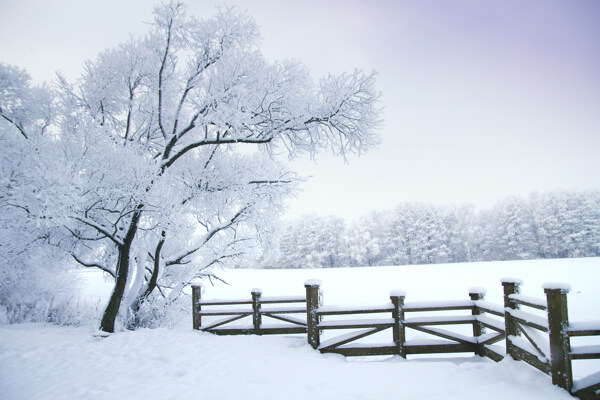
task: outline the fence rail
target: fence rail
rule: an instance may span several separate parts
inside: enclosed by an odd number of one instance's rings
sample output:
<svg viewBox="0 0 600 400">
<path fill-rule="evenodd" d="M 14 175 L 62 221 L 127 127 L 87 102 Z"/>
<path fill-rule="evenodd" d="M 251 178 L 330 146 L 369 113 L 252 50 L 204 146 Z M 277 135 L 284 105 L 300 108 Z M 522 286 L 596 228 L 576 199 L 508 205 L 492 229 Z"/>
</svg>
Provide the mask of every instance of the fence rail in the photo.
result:
<svg viewBox="0 0 600 400">
<path fill-rule="evenodd" d="M 469 289 L 469 300 L 426 302 L 405 302 L 406 294 L 400 291 L 390 293 L 390 303 L 377 306 L 345 307 L 323 306 L 319 281 L 313 280 L 305 282 L 306 296 L 286 297 L 263 297 L 259 289 L 252 290 L 252 299 L 232 300 L 201 300 L 201 286 L 194 286 L 192 292 L 194 328 L 221 335 L 306 333 L 309 345 L 323 353 L 335 353 L 347 356 L 406 355 L 471 352 L 498 362 L 507 356 L 523 361 L 551 376 L 553 383 L 582 399 L 600 399 L 600 372 L 573 382 L 572 363 L 576 360 L 600 359 L 600 344 L 579 346 L 571 346 L 571 337 L 600 337 L 600 321 L 569 322 L 567 302 L 568 287 L 558 284 L 544 285 L 545 300 L 519 294 L 521 281 L 514 279 L 502 280 L 504 295 L 504 306 L 485 301 L 485 289 L 475 288 Z M 388 331 L 389 341 L 377 344 L 365 344 L 359 340 Z M 436 339 L 407 339 L 407 330 L 428 334 Z M 252 318 L 252 326 L 224 327 L 245 318 Z M 226 316 L 226 318 L 202 324 L 202 317 Z M 263 324 L 263 316 L 287 324 L 271 325 Z M 457 327 L 469 325 L 472 333 L 456 332 Z M 325 332 L 341 334 L 322 340 Z M 294 317 L 289 314 L 304 314 L 306 319 Z M 302 306 L 290 306 L 289 303 L 306 303 Z M 211 306 L 224 306 L 229 308 L 212 309 Z M 233 306 L 250 306 L 245 308 L 230 308 Z"/>
<path fill-rule="evenodd" d="M 194 285 L 192 289 L 193 313 L 193 328 L 220 335 L 279 334 L 306 333 L 306 321 L 300 318 L 293 317 L 288 314 L 306 314 L 306 307 L 286 306 L 291 303 L 306 303 L 306 297 L 262 297 L 261 291 L 257 289 L 252 290 L 251 299 L 231 300 L 201 300 L 202 285 Z M 225 326 L 247 317 L 252 317 L 252 325 L 229 327 Z M 217 316 L 227 316 L 229 317 L 203 324 L 202 317 L 214 317 Z M 219 306 L 238 306 L 246 305 L 251 307 L 245 308 L 236 308 L 206 309 L 206 307 Z M 287 324 L 263 324 L 263 316 Z M 263 308 L 263 304 L 268 306 Z"/>
</svg>

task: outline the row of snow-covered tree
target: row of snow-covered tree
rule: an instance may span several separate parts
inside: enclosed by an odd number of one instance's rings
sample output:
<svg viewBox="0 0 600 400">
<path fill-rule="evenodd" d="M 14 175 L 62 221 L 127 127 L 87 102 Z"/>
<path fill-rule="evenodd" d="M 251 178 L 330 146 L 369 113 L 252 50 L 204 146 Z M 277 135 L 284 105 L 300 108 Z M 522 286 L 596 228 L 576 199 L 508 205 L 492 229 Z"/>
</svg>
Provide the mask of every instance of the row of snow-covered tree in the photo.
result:
<svg viewBox="0 0 600 400">
<path fill-rule="evenodd" d="M 280 244 L 280 254 L 276 257 L 264 258 L 260 266 L 267 268 L 315 268 L 372 265 L 396 265 L 549 258 L 587 257 L 600 255 L 600 191 L 587 192 L 555 192 L 544 194 L 533 194 L 527 199 L 512 197 L 498 202 L 493 208 L 479 211 L 470 205 L 440 207 L 423 203 L 402 203 L 393 210 L 368 214 L 349 224 L 340 217 L 310 215 L 288 223 Z"/>
</svg>

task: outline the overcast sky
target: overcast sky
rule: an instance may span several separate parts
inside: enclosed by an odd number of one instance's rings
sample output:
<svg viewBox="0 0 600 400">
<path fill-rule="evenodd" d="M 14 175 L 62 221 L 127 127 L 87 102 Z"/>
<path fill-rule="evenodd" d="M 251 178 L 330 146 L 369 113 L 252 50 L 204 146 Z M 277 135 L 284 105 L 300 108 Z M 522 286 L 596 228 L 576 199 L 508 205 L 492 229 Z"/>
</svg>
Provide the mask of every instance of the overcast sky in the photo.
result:
<svg viewBox="0 0 600 400">
<path fill-rule="evenodd" d="M 378 88 L 383 94 L 385 126 L 381 132 L 381 146 L 359 158 L 351 157 L 348 164 L 323 153 L 315 163 L 305 159 L 294 162 L 294 168 L 303 175 L 313 175 L 298 198 L 290 202 L 290 217 L 310 212 L 353 218 L 373 209 L 390 209 L 402 201 L 424 201 L 440 204 L 471 202 L 482 209 L 511 194 L 524 196 L 534 191 L 600 189 L 600 0 L 414 0 L 410 1 L 306 0 L 235 0 L 226 3 L 247 11 L 258 21 L 263 37 L 262 52 L 270 59 L 294 58 L 303 62 L 315 76 L 359 69 L 378 71 Z M 74 80 L 81 71 L 84 60 L 127 39 L 130 34 L 145 33 L 154 2 L 137 0 L 35 0 L 0 0 L 0 61 L 26 68 L 36 81 L 52 80 L 57 69 Z M 213 15 L 217 1 L 188 1 L 188 11 L 200 17 Z"/>
</svg>

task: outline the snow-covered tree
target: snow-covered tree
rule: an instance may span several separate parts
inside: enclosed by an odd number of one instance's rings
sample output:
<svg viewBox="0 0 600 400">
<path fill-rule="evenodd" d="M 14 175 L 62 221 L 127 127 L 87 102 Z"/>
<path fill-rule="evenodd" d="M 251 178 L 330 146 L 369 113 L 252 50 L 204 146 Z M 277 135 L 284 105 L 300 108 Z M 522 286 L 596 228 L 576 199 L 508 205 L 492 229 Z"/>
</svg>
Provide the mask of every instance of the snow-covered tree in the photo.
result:
<svg viewBox="0 0 600 400">
<path fill-rule="evenodd" d="M 296 220 L 287 222 L 286 229 L 280 243 L 280 256 L 274 263 L 277 268 L 328 268 L 349 266 L 349 254 L 345 237 L 346 229 L 345 222 L 342 218 L 331 216 L 321 216 L 312 214 L 303 216 Z"/>
<path fill-rule="evenodd" d="M 532 228 L 531 214 L 529 212 L 527 204 L 522 200 L 516 197 L 512 197 L 503 200 L 496 205 L 494 209 L 494 225 L 496 230 L 495 247 L 499 258 L 503 260 L 524 259 L 530 259 L 534 257 L 535 241 Z"/>
<path fill-rule="evenodd" d="M 394 210 L 368 213 L 348 225 L 342 234 L 343 221 L 338 221 L 338 229 L 330 230 L 324 217 L 310 216 L 288 223 L 280 248 L 281 255 L 277 262 L 271 261 L 261 264 L 281 268 L 331 267 L 323 259 L 322 254 L 334 254 L 325 252 L 324 243 L 335 242 L 336 238 L 346 237 L 342 245 L 337 247 L 337 259 L 342 260 L 340 265 L 360 266 L 371 265 L 395 265 L 452 262 L 491 261 L 520 259 L 600 256 L 600 193 L 596 191 L 582 192 L 557 192 L 533 194 L 527 199 L 512 197 L 501 200 L 493 208 L 476 211 L 472 205 L 466 204 L 459 206 L 437 206 L 421 203 L 401 203 Z"/>
<path fill-rule="evenodd" d="M 474 251 L 475 231 L 476 227 L 475 222 L 475 211 L 473 206 L 469 204 L 446 209 L 443 214 L 444 223 L 447 233 L 447 241 L 446 246 L 448 250 L 448 262 L 469 262 L 474 260 Z"/>
<path fill-rule="evenodd" d="M 531 195 L 529 200 L 534 224 L 534 231 L 540 257 L 545 258 L 580 257 L 595 256 L 599 254 L 600 232 L 600 195 L 597 191 L 574 193 L 560 191 L 551 193 Z"/>
<path fill-rule="evenodd" d="M 379 121 L 378 94 L 374 88 L 374 74 L 354 73 L 323 77 L 316 86 L 304 68 L 295 61 L 267 62 L 258 51 L 259 35 L 254 19 L 231 8 L 219 10 L 213 18 L 197 19 L 186 15 L 182 4 L 173 2 L 156 7 L 150 32 L 99 54 L 97 58 L 86 63 L 83 75 L 75 83 L 60 78 L 60 119 L 53 143 L 47 150 L 48 154 L 60 154 L 66 164 L 52 174 L 61 175 L 61 189 L 39 194 L 50 207 L 45 219 L 62 230 L 56 244 L 69 252 L 73 260 L 84 266 L 98 268 L 115 277 L 115 285 L 99 328 L 112 333 L 118 312 L 133 311 L 134 319 L 137 309 L 158 291 L 169 300 L 176 298 L 187 283 L 206 273 L 207 268 L 245 254 L 274 229 L 272 221 L 281 209 L 282 199 L 294 192 L 298 178 L 274 159 L 276 154 L 287 153 L 289 158 L 330 148 L 337 155 L 364 151 L 376 143 Z M 27 134 L 23 124 L 4 111 L 10 108 L 3 97 L 2 118 L 25 139 Z M 16 104 L 25 103 L 27 98 L 16 94 Z"/>
<path fill-rule="evenodd" d="M 350 255 L 353 266 L 360 266 L 369 265 L 367 266 L 379 265 L 382 258 L 382 247 L 384 242 L 385 228 L 385 218 L 382 213 L 371 212 L 362 216 L 349 227 L 347 233 L 347 238 Z"/>
<path fill-rule="evenodd" d="M 64 161 L 60 154 L 47 150 L 54 147 L 56 141 L 52 130 L 56 117 L 56 103 L 51 90 L 45 86 L 33 86 L 28 73 L 16 67 L 0 63 L 0 305 L 6 307 L 10 320 L 17 321 L 23 318 L 48 319 L 48 308 L 73 295 L 70 291 L 73 279 L 66 271 L 64 260 L 53 244 L 56 240 L 57 232 L 52 216 L 48 211 L 52 206 L 45 196 L 50 193 L 59 194 L 64 186 L 62 181 Z"/>
<path fill-rule="evenodd" d="M 433 205 L 422 203 L 401 203 L 394 211 L 388 223 L 388 229 L 385 250 L 387 257 L 385 262 L 393 265 L 414 264 L 422 264 L 444 262 L 448 260 L 447 232 L 441 211 L 436 209 Z"/>
</svg>

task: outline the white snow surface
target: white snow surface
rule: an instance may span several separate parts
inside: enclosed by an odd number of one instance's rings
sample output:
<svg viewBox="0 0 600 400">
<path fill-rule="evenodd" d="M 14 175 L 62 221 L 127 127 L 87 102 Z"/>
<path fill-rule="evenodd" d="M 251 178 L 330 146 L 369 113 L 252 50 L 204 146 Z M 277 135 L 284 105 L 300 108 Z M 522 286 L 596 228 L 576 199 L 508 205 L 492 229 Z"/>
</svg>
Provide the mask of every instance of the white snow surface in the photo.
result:
<svg viewBox="0 0 600 400">
<path fill-rule="evenodd" d="M 337 355 L 323 355 L 309 347 L 305 335 L 259 336 L 217 336 L 192 330 L 191 314 L 173 329 L 121 331 L 104 338 L 95 336 L 96 326 L 62 327 L 39 324 L 0 325 L 0 393 L 3 400 L 40 399 L 199 399 L 394 399 L 467 399 L 484 397 L 488 400 L 501 399 L 572 399 L 567 392 L 551 384 L 550 378 L 527 364 L 508 359 L 498 363 L 471 355 L 403 359 L 399 357 L 347 358 Z M 468 300 L 468 288 L 475 285 L 487 288 L 486 301 L 502 304 L 501 276 L 518 276 L 523 279 L 522 294 L 541 296 L 541 282 L 558 281 L 571 283 L 573 289 L 568 295 L 570 319 L 576 321 L 595 320 L 600 313 L 600 259 L 587 259 L 445 265 L 313 270 L 229 270 L 219 274 L 231 285 L 206 286 L 204 299 L 250 298 L 250 289 L 259 285 L 267 296 L 299 296 L 304 294 L 303 282 L 309 279 L 321 279 L 325 305 L 364 306 L 386 302 L 391 288 L 401 287 L 408 290 L 408 301 Z M 109 289 L 98 275 L 88 274 L 81 296 L 92 299 L 106 297 Z M 588 373 L 600 371 L 600 361 L 591 359 Z"/>
<path fill-rule="evenodd" d="M 470 294 L 481 294 L 485 295 L 487 293 L 487 289 L 486 288 L 478 287 L 470 287 L 468 290 Z"/>
<path fill-rule="evenodd" d="M 547 376 L 522 363 L 507 361 L 497 364 L 478 357 L 425 361 L 406 361 L 398 357 L 376 362 L 354 362 L 337 355 L 323 355 L 309 347 L 303 337 L 269 336 L 220 337 L 184 329 L 164 329 L 121 332 L 104 339 L 91 337 L 89 328 L 63 328 L 27 324 L 2 327 L 0 388 L 5 400 L 28 399 L 180 399 L 307 399 L 469 399 L 483 396 L 487 399 L 572 399 L 565 391 L 551 385 Z"/>
<path fill-rule="evenodd" d="M 562 290 L 568 293 L 572 288 L 570 284 L 559 282 L 546 282 L 542 284 L 542 288 L 550 290 L 555 289 Z"/>
<path fill-rule="evenodd" d="M 406 297 L 406 291 L 404 290 L 395 289 L 390 291 L 389 294 L 392 297 Z"/>
</svg>

